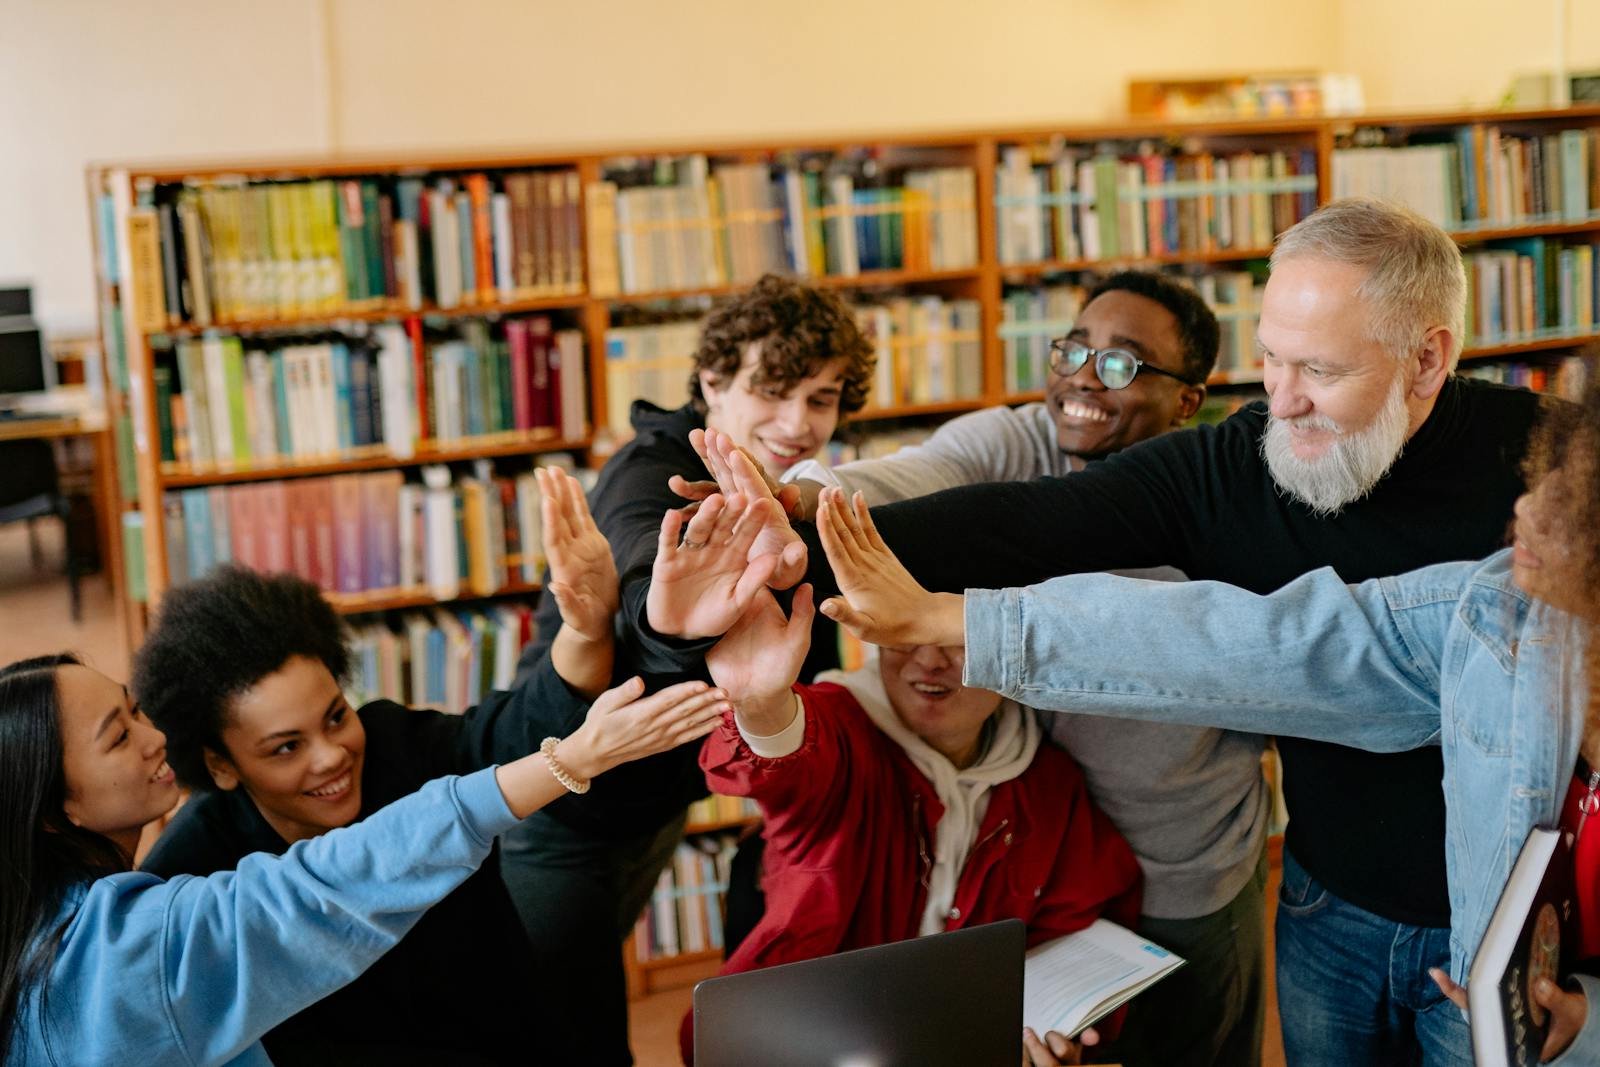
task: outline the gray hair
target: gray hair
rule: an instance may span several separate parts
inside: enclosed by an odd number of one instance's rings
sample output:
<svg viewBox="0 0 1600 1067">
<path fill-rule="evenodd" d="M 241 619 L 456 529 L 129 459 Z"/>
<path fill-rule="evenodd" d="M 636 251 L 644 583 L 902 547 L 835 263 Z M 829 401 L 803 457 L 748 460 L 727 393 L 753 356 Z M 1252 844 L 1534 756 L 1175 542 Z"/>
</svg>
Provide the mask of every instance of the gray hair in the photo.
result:
<svg viewBox="0 0 1600 1067">
<path fill-rule="evenodd" d="M 1356 290 L 1370 311 L 1370 338 L 1400 360 L 1412 354 L 1430 329 L 1443 326 L 1451 332 L 1451 350 L 1446 353 L 1449 369 L 1453 372 L 1460 355 L 1465 323 L 1467 287 L 1462 255 L 1448 233 L 1411 210 L 1393 201 L 1361 197 L 1333 200 L 1279 236 L 1270 260 L 1273 268 L 1286 259 L 1305 257 L 1325 258 L 1368 270 L 1367 277 Z"/>
</svg>

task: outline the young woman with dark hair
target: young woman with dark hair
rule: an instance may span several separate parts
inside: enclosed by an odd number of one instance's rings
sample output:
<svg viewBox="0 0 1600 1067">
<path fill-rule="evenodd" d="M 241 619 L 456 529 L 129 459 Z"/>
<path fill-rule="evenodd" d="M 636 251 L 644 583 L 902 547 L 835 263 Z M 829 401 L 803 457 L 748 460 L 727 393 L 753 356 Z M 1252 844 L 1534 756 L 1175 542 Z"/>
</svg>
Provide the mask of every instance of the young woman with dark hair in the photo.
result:
<svg viewBox="0 0 1600 1067">
<path fill-rule="evenodd" d="M 164 879 L 129 869 L 141 828 L 175 804 L 178 784 L 165 756 L 166 741 L 123 687 L 66 654 L 25 660 L 0 669 L 0 916 L 0 1061 L 7 1065 L 144 1062 L 206 1064 L 270 1062 L 259 1041 L 266 1031 L 355 978 L 404 938 L 427 909 L 456 889 L 486 859 L 495 836 L 566 792 L 569 775 L 542 753 L 459 777 L 442 777 L 351 828 L 297 843 L 281 856 L 251 855 L 226 875 Z M 594 772 L 704 735 L 719 719 L 722 705 L 702 685 L 692 684 L 629 703 L 633 690 L 614 691 L 596 703 L 576 740 L 596 757 Z M 523 1059 L 537 1052 L 537 1032 L 528 1032 Z"/>
</svg>

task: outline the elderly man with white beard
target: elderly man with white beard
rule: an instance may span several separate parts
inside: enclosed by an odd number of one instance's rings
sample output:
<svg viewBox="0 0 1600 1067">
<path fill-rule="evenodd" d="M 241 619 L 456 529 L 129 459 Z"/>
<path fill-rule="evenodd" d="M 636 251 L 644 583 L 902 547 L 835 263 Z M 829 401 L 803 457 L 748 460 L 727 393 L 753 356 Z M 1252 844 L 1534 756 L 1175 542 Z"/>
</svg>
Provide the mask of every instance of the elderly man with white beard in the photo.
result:
<svg viewBox="0 0 1600 1067">
<path fill-rule="evenodd" d="M 1269 403 L 1251 404 L 1218 425 L 1168 433 L 1122 450 L 1067 477 L 962 487 L 872 509 L 881 537 L 923 586 L 933 591 L 1026 586 L 1066 573 L 1164 566 L 1264 593 L 1323 566 L 1352 583 L 1441 562 L 1485 556 L 1503 546 L 1514 500 L 1524 488 L 1519 464 L 1540 401 L 1533 394 L 1456 378 L 1467 291 L 1459 250 L 1442 230 L 1402 207 L 1368 199 L 1331 203 L 1279 237 L 1258 329 Z M 1289 821 L 1276 929 L 1279 1010 L 1289 1064 L 1471 1064 L 1470 1037 L 1462 1015 L 1426 977 L 1449 958 L 1442 759 L 1438 747 L 1380 755 L 1312 741 L 1280 739 Z M 795 524 L 810 546 L 810 574 L 819 602 L 837 589 L 811 527 Z M 684 616 L 681 594 L 653 602 L 650 622 L 664 635 Z M 707 587 L 737 576 L 701 574 Z"/>
</svg>

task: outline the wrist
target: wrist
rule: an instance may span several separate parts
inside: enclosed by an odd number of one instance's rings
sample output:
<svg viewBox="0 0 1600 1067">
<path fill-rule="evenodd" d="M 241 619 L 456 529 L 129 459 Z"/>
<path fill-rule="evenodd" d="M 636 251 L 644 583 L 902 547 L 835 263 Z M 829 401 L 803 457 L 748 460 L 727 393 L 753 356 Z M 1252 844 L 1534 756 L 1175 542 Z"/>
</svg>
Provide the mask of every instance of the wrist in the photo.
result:
<svg viewBox="0 0 1600 1067">
<path fill-rule="evenodd" d="M 749 733 L 760 735 L 772 735 L 782 732 L 793 720 L 796 709 L 794 691 L 787 687 L 783 689 L 768 692 L 747 694 L 732 700 L 740 725 Z"/>
<path fill-rule="evenodd" d="M 584 780 L 591 780 L 603 773 L 608 768 L 596 753 L 592 751 L 583 738 L 580 731 L 560 740 L 550 754 L 573 775 Z"/>
<path fill-rule="evenodd" d="M 965 646 L 964 595 L 951 593 L 930 594 L 923 625 L 927 639 L 918 643 L 944 646 Z"/>
</svg>

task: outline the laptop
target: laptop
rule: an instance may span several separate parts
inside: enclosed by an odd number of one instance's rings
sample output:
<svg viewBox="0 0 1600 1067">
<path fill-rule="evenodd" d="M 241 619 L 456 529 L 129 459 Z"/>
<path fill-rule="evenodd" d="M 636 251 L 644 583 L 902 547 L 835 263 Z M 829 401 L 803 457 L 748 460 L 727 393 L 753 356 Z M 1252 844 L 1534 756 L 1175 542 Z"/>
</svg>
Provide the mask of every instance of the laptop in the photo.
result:
<svg viewBox="0 0 1600 1067">
<path fill-rule="evenodd" d="M 1021 1041 L 1025 926 L 1016 919 L 702 981 L 693 990 L 695 1067 L 893 1067 L 915 1064 L 919 1067 L 1012 1067 L 1022 1061 Z"/>
</svg>

